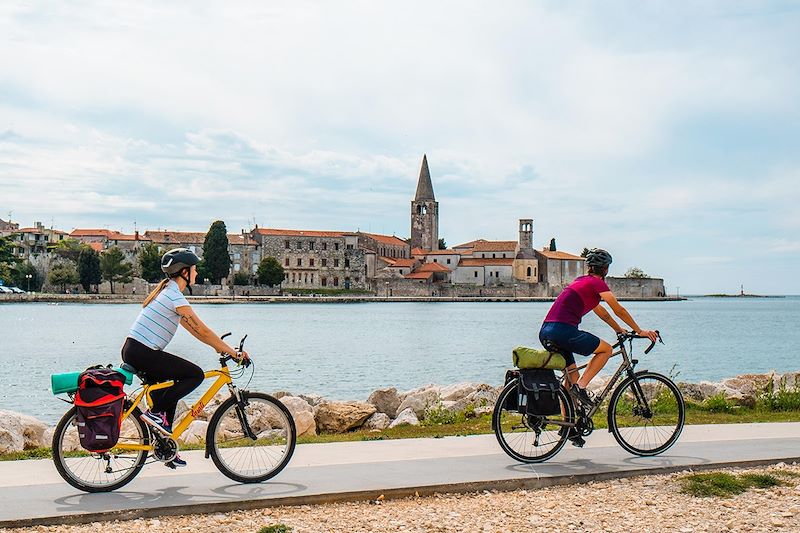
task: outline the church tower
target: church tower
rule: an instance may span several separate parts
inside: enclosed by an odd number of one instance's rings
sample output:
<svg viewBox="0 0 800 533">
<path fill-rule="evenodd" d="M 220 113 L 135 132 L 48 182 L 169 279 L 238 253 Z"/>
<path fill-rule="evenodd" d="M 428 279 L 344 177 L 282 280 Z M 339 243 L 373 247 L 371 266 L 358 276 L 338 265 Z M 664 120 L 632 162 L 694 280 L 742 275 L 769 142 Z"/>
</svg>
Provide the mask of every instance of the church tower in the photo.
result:
<svg viewBox="0 0 800 533">
<path fill-rule="evenodd" d="M 438 250 L 438 203 L 435 199 L 429 170 L 426 155 L 423 155 L 422 163 L 415 198 L 411 203 L 411 239 L 410 244 L 411 248 L 421 248 L 425 250 Z"/>
<path fill-rule="evenodd" d="M 519 219 L 519 246 L 520 250 L 532 253 L 533 249 L 533 219 Z"/>
</svg>

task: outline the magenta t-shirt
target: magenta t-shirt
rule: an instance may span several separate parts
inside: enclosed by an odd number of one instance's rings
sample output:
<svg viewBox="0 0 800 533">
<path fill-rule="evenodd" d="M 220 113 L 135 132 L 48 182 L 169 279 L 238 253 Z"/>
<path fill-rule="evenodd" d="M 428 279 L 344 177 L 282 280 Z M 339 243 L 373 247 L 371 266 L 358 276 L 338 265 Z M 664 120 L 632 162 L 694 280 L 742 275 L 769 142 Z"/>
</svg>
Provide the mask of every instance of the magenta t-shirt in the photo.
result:
<svg viewBox="0 0 800 533">
<path fill-rule="evenodd" d="M 544 321 L 545 322 L 554 322 L 565 323 L 576 327 L 580 324 L 582 317 L 596 307 L 601 302 L 600 293 L 611 291 L 603 279 L 588 274 L 577 278 L 568 286 L 564 289 L 553 304 Z"/>
</svg>

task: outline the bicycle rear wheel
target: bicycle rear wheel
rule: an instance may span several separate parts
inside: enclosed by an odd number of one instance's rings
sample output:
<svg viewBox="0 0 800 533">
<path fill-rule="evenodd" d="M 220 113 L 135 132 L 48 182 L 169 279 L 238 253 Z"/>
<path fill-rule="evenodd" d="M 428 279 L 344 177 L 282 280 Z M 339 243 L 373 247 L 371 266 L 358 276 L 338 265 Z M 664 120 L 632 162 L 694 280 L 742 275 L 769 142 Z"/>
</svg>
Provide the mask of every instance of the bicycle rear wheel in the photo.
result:
<svg viewBox="0 0 800 533">
<path fill-rule="evenodd" d="M 674 444 L 682 431 L 685 421 L 685 404 L 681 393 L 677 386 L 668 377 L 652 372 L 640 372 L 635 375 L 635 379 L 628 378 L 619 385 L 612 395 L 608 411 L 609 427 L 618 443 L 627 451 L 635 455 L 648 456 L 660 454 Z"/>
<path fill-rule="evenodd" d="M 221 404 L 210 421 L 207 432 L 207 441 L 210 454 L 214 463 L 223 474 L 233 480 L 244 483 L 262 482 L 275 476 L 288 464 L 296 445 L 296 431 L 293 419 L 287 408 L 278 400 L 266 394 L 241 391 L 244 402 L 243 409 L 233 396 Z"/>
<path fill-rule="evenodd" d="M 560 415 L 540 416 L 521 414 L 515 409 L 506 409 L 509 397 L 517 394 L 517 379 L 512 379 L 501 392 L 494 409 L 492 423 L 496 437 L 503 451 L 518 462 L 535 463 L 546 461 L 558 453 L 567 442 L 568 428 L 575 424 L 574 410 L 571 400 L 563 388 L 559 388 L 559 400 L 562 411 Z"/>
<path fill-rule="evenodd" d="M 53 461 L 58 472 L 65 481 L 77 489 L 87 492 L 109 492 L 126 485 L 139 473 L 147 458 L 148 452 L 144 450 L 120 450 L 119 445 L 124 444 L 149 445 L 149 433 L 139 418 L 141 413 L 137 407 L 130 415 L 123 420 L 117 446 L 104 453 L 94 453 L 84 450 L 80 445 L 76 415 L 77 409 L 73 407 L 62 417 L 53 434 L 52 447 Z"/>
</svg>

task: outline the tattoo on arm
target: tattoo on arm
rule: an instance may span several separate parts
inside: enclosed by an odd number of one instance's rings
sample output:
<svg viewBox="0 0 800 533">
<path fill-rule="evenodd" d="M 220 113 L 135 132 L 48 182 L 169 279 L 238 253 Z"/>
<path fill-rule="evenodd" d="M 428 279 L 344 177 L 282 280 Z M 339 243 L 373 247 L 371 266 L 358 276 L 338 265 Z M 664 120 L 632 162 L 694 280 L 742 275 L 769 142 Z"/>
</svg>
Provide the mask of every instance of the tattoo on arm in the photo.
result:
<svg viewBox="0 0 800 533">
<path fill-rule="evenodd" d="M 192 315 L 182 317 L 182 321 L 184 326 L 193 333 L 197 335 L 202 335 L 202 329 L 200 325 L 193 315 Z"/>
</svg>

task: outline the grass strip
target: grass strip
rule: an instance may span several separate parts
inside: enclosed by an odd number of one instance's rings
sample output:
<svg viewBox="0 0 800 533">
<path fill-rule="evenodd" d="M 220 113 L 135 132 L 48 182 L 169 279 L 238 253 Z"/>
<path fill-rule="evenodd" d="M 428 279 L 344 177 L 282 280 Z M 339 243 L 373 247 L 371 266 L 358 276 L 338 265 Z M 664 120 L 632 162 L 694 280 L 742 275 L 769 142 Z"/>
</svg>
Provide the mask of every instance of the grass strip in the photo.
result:
<svg viewBox="0 0 800 533">
<path fill-rule="evenodd" d="M 716 497 L 727 498 L 741 494 L 752 488 L 765 489 L 788 484 L 772 473 L 752 473 L 737 475 L 721 472 L 709 472 L 686 475 L 681 479 L 681 492 L 696 497 Z"/>
</svg>

